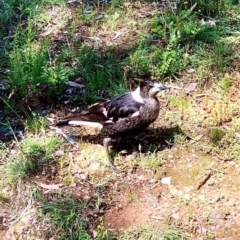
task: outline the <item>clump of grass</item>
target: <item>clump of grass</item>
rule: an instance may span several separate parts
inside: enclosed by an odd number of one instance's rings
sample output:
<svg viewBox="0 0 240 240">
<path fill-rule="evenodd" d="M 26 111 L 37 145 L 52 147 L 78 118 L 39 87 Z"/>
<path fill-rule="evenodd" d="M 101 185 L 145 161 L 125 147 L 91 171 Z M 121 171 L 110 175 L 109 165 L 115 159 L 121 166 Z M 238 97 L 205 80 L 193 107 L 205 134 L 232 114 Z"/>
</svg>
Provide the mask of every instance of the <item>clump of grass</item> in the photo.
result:
<svg viewBox="0 0 240 240">
<path fill-rule="evenodd" d="M 5 23 L 10 21 L 11 25 L 14 21 L 19 21 L 29 16 L 34 15 L 34 14 L 38 8 L 39 11 L 39 6 L 43 6 L 46 4 L 59 4 L 65 2 L 62 0 L 26 0 L 22 1 L 16 0 L 10 0 L 8 1 L 0 1 L 0 20 Z"/>
<path fill-rule="evenodd" d="M 17 30 L 14 41 L 14 47 L 9 56 L 9 62 L 10 68 L 8 74 L 8 78 L 9 78 L 13 88 L 22 96 L 33 93 L 37 93 L 43 84 L 47 86 L 47 90 L 44 94 L 50 96 L 54 91 L 59 90 L 63 90 L 63 86 L 66 82 L 73 72 L 70 68 L 66 67 L 60 62 L 56 60 L 55 65 L 51 65 L 49 61 L 48 50 L 48 44 L 49 44 L 47 40 L 40 41 L 36 44 L 33 40 L 35 35 L 30 21 L 27 32 L 22 29 Z M 63 56 L 59 56 L 60 59 Z M 61 95 L 61 92 L 57 93 Z"/>
<path fill-rule="evenodd" d="M 22 143 L 19 143 L 15 146 L 16 150 L 13 152 L 8 152 L 5 163 L 1 168 L 1 172 L 4 176 L 5 181 L 11 184 L 16 182 L 18 179 L 22 179 L 28 176 L 54 170 L 52 165 L 55 161 L 53 154 L 54 150 L 58 147 L 59 141 L 54 137 L 39 139 L 31 137 L 27 137 Z M 16 155 L 15 151 L 19 154 Z"/>
<path fill-rule="evenodd" d="M 213 128 L 209 130 L 208 135 L 208 136 L 212 143 L 216 144 L 221 141 L 222 138 L 226 135 L 226 131 L 220 128 Z"/>
<path fill-rule="evenodd" d="M 47 125 L 47 121 L 46 118 L 39 116 L 37 116 L 34 112 L 31 117 L 30 115 L 25 121 L 24 124 L 26 128 L 27 131 L 30 132 L 36 133 L 42 131 L 44 131 Z"/>
<path fill-rule="evenodd" d="M 223 89 L 226 93 L 227 92 L 232 84 L 232 81 L 228 75 L 224 75 L 226 76 L 220 81 L 220 85 Z"/>
<path fill-rule="evenodd" d="M 196 0 L 196 5 L 193 11 L 200 13 L 203 15 L 211 16 L 212 17 L 223 16 L 226 14 L 227 10 L 228 9 L 234 5 L 237 5 L 237 1 L 232 0 L 214 1 L 200 0 Z M 178 7 L 181 9 L 191 9 L 192 5 L 192 2 L 186 1 L 179 1 L 178 3 Z"/>
<path fill-rule="evenodd" d="M 167 225 L 163 225 L 161 226 L 144 226 L 138 227 L 122 232 L 119 238 L 117 239 L 122 240 L 130 240 L 134 239 L 143 240 L 150 240 L 148 239 L 155 240 L 185 240 L 190 239 L 188 236 L 179 229 L 173 226 Z"/>
<path fill-rule="evenodd" d="M 153 171 L 157 169 L 158 167 L 162 165 L 163 161 L 162 156 L 159 156 L 156 152 L 152 152 L 154 153 L 141 154 L 140 159 L 140 163 L 141 161 L 142 168 L 147 169 L 153 170 Z"/>
<path fill-rule="evenodd" d="M 52 156 L 53 151 L 55 150 L 59 143 L 57 139 L 55 138 L 50 138 L 44 139 L 41 141 L 31 138 L 27 138 L 23 143 L 22 148 L 21 148 L 24 155 L 26 159 L 25 166 L 25 171 L 27 175 L 30 175 L 38 173 L 43 171 L 45 167 L 47 169 L 49 165 L 55 161 L 53 157 Z"/>
<path fill-rule="evenodd" d="M 83 218 L 84 212 L 87 204 L 82 201 L 76 201 L 69 197 L 64 196 L 52 201 L 44 201 L 41 205 L 41 212 L 42 217 L 46 217 L 52 221 L 55 224 L 58 237 L 68 240 L 77 239 L 87 240 L 91 238 L 84 229 L 87 227 L 86 222 Z"/>
<path fill-rule="evenodd" d="M 169 99 L 170 106 L 171 105 L 175 107 L 179 110 L 179 112 L 183 113 L 185 109 L 186 110 L 190 105 L 190 103 L 183 97 L 170 96 Z"/>
</svg>

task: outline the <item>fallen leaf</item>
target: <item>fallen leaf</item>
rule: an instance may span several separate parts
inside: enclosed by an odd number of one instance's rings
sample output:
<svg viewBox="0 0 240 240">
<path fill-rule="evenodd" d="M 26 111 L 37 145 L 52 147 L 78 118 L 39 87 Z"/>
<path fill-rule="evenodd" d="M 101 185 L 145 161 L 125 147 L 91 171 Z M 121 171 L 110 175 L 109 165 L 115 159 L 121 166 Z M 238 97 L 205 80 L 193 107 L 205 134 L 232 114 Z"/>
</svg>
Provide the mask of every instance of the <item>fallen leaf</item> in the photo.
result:
<svg viewBox="0 0 240 240">
<path fill-rule="evenodd" d="M 199 83 L 191 83 L 186 86 L 184 88 L 185 93 L 188 94 L 191 92 L 193 92 L 196 88 L 198 84 Z"/>
<path fill-rule="evenodd" d="M 204 135 L 205 134 L 201 134 L 197 135 L 194 139 L 196 141 L 200 140 Z"/>
<path fill-rule="evenodd" d="M 122 33 L 118 31 L 118 32 L 115 33 L 115 36 L 111 39 L 113 40 L 117 39 L 121 34 Z"/>
<path fill-rule="evenodd" d="M 137 11 L 136 16 L 140 18 L 145 18 L 149 16 L 149 13 L 143 12 L 138 12 Z"/>
</svg>

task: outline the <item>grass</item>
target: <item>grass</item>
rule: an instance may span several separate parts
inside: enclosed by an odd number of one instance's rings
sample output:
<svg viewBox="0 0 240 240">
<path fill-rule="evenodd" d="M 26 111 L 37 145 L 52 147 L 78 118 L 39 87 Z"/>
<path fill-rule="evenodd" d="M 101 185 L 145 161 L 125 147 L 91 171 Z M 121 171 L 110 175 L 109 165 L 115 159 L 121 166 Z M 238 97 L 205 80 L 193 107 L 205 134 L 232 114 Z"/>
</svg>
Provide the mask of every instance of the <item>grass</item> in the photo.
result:
<svg viewBox="0 0 240 240">
<path fill-rule="evenodd" d="M 65 91 L 67 81 L 78 81 L 85 86 L 83 92 L 74 98 L 74 105 L 83 108 L 85 104 L 101 101 L 126 91 L 132 79 L 152 78 L 183 86 L 182 90 L 171 93 L 166 102 L 161 102 L 160 117 L 155 125 L 166 128 L 166 136 L 169 128 L 174 128 L 177 124 L 183 133 L 174 135 L 170 142 L 165 141 L 166 148 L 177 148 L 178 151 L 195 148 L 214 156 L 219 156 L 226 160 L 233 160 L 239 163 L 239 133 L 240 129 L 239 114 L 239 76 L 232 71 L 239 68 L 237 51 L 239 44 L 238 34 L 239 28 L 239 6 L 235 5 L 229 0 L 220 1 L 212 5 L 214 1 L 198 0 L 195 9 L 190 10 L 190 2 L 180 1 L 177 10 L 172 11 L 173 3 L 169 0 L 170 8 L 165 10 L 159 8 L 150 1 L 125 1 L 113 0 L 106 6 L 96 4 L 88 13 L 84 4 L 72 6 L 64 1 L 48 0 L 34 1 L 0 1 L 0 21 L 5 24 L 0 25 L 0 37 L 6 39 L 0 45 L 1 62 L 0 67 L 0 75 L 9 87 L 6 94 L 0 97 L 5 108 L 3 124 L 15 128 L 19 122 L 26 128 L 22 136 L 14 136 L 14 141 L 4 143 L 0 142 L 1 175 L 1 189 L 0 198 L 1 206 L 7 203 L 5 199 L 12 199 L 11 192 L 20 192 L 28 182 L 32 191 L 23 190 L 22 194 L 30 201 L 34 198 L 42 213 L 40 222 L 49 221 L 50 230 L 54 229 L 53 233 L 64 239 L 91 239 L 86 231 L 89 221 L 84 213 L 89 213 L 95 219 L 99 219 L 98 228 L 94 224 L 97 239 L 116 239 L 115 233 L 111 233 L 104 224 L 104 219 L 92 214 L 82 196 L 91 196 L 91 191 L 87 192 L 89 184 L 94 187 L 106 177 L 106 169 L 102 166 L 105 161 L 105 154 L 101 146 L 80 142 L 78 149 L 73 149 L 66 143 L 59 142 L 48 127 L 46 118 L 34 114 L 35 110 L 45 109 L 45 100 L 50 98 L 51 109 L 55 108 Z M 160 143 L 149 143 L 144 153 L 134 151 L 129 157 L 116 154 L 120 167 L 131 170 L 133 163 L 139 166 L 137 171 L 153 174 L 170 162 L 159 150 Z M 181 230 L 171 225 L 159 227 L 145 226 L 122 231 L 118 239 L 189 239 Z M 33 184 L 34 180 L 52 184 L 61 182 L 64 186 L 57 195 L 46 197 L 44 191 Z M 90 208 L 99 211 L 106 195 L 105 191 L 114 183 L 119 196 L 118 181 L 109 174 L 107 182 L 103 189 L 94 190 L 100 201 L 96 204 Z M 197 90 L 185 95 L 184 86 L 190 82 L 198 82 Z M 137 195 L 129 190 L 128 201 L 133 204 Z M 16 205 L 21 209 L 22 200 L 17 199 Z M 63 194 L 71 192 L 77 193 L 72 197 Z M 175 154 L 172 161 L 177 161 L 180 154 Z M 8 98 L 9 94 L 14 89 L 11 99 Z M 56 117 L 54 110 L 50 114 Z M 180 178 L 176 172 L 176 179 Z M 31 106 L 36 101 L 37 105 Z"/>
<path fill-rule="evenodd" d="M 80 68 L 80 75 L 86 80 L 88 84 L 86 89 L 86 93 L 83 98 L 83 101 L 89 102 L 93 102 L 100 99 L 104 98 L 104 92 L 107 88 L 108 90 L 105 94 L 113 96 L 122 93 L 126 90 L 126 84 L 124 76 L 121 70 L 121 64 L 119 60 L 115 58 L 111 52 L 106 52 L 103 56 L 97 51 L 92 49 L 88 46 L 83 46 L 80 50 L 78 54 L 79 55 L 78 60 L 78 64 Z M 98 96 L 97 92 L 103 91 L 103 96 Z"/>
<path fill-rule="evenodd" d="M 10 184 L 14 185 L 17 181 L 31 176 L 37 174 L 41 174 L 45 173 L 46 174 L 54 171 L 54 164 L 56 161 L 53 156 L 54 151 L 56 150 L 59 143 L 57 139 L 53 137 L 45 137 L 40 139 L 39 135 L 38 138 L 34 137 L 29 137 L 23 140 L 23 142 L 17 142 L 15 148 L 14 152 L 9 152 L 11 151 L 6 152 L 3 166 L 1 166 L 1 173 L 4 177 L 4 185 Z M 17 152 L 17 157 L 15 156 Z"/>
<path fill-rule="evenodd" d="M 86 223 L 81 218 L 85 210 L 86 206 L 84 202 L 78 202 L 69 197 L 63 197 L 51 202 L 47 201 L 43 202 L 41 206 L 42 216 L 51 220 L 55 224 L 56 228 L 57 235 L 62 239 L 70 240 L 75 239 L 80 239 L 87 240 L 91 237 L 82 229 L 86 227 Z"/>
<path fill-rule="evenodd" d="M 163 225 L 160 227 L 148 226 L 144 226 L 132 229 L 125 231 L 120 235 L 119 239 L 123 240 L 134 239 L 145 240 L 149 239 L 154 240 L 170 240 L 168 239 L 175 240 L 184 240 L 191 239 L 180 230 L 175 227 L 168 225 Z"/>
<path fill-rule="evenodd" d="M 160 157 L 155 151 L 152 153 L 148 153 L 143 155 L 143 154 L 140 155 L 140 159 L 141 167 L 144 169 L 148 169 L 153 171 L 157 169 L 158 167 L 162 165 L 163 161 L 161 154 Z"/>
</svg>

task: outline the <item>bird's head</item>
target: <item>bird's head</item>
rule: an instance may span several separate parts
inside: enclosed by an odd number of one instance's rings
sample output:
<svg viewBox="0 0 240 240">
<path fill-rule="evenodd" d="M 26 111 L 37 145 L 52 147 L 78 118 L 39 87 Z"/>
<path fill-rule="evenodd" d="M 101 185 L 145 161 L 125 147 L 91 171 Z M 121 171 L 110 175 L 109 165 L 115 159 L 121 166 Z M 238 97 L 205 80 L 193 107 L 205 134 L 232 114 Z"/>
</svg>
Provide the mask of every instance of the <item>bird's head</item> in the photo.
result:
<svg viewBox="0 0 240 240">
<path fill-rule="evenodd" d="M 162 84 L 155 81 L 149 80 L 147 80 L 140 83 L 140 91 L 142 95 L 151 97 L 155 97 L 157 94 L 159 92 L 163 90 L 168 89 L 168 87 L 167 87 Z"/>
</svg>

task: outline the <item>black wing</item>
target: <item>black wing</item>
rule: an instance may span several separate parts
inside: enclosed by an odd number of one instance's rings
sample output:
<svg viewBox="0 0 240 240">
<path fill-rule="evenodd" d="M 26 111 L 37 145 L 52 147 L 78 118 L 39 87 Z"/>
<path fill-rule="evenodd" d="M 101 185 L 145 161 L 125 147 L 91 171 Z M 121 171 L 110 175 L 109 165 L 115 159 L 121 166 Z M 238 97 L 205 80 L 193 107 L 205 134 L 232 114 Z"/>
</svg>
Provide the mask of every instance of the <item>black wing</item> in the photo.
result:
<svg viewBox="0 0 240 240">
<path fill-rule="evenodd" d="M 106 102 L 102 103 L 97 103 L 89 107 L 85 112 L 68 117 L 64 118 L 57 123 L 57 125 L 64 125 L 71 121 L 97 122 L 103 124 L 103 125 L 108 124 L 112 124 L 118 120 L 119 118 L 123 118 L 128 117 L 138 112 L 143 103 L 139 102 L 136 101 L 133 97 L 131 92 L 116 97 Z"/>
<path fill-rule="evenodd" d="M 136 101 L 133 97 L 131 92 L 129 92 L 127 93 L 122 95 L 114 98 L 104 104 L 104 106 L 106 109 L 106 113 L 108 118 L 112 118 L 114 122 L 118 120 L 118 118 L 122 118 L 127 117 L 133 114 L 138 112 L 143 103 L 139 102 Z"/>
<path fill-rule="evenodd" d="M 84 112 L 67 117 L 64 118 L 57 122 L 56 125 L 65 125 L 69 123 L 71 121 L 79 121 L 90 122 L 94 122 L 102 124 L 108 123 L 109 118 L 104 114 L 105 108 L 103 105 L 105 104 L 103 103 L 98 103 L 91 106 Z M 110 121 L 109 124 L 111 123 Z"/>
</svg>

